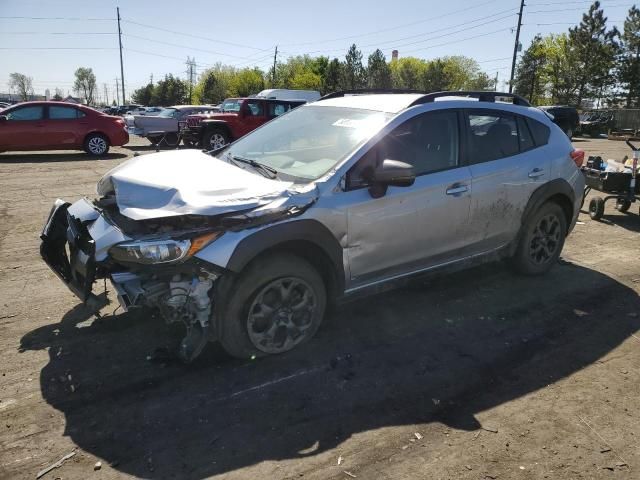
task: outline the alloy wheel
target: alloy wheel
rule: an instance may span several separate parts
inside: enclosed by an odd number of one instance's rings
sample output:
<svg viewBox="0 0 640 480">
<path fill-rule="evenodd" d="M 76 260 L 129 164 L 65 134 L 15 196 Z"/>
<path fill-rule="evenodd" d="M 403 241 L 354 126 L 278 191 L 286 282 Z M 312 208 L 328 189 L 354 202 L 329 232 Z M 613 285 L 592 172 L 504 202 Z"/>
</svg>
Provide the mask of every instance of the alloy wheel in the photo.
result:
<svg viewBox="0 0 640 480">
<path fill-rule="evenodd" d="M 539 220 L 534 229 L 530 243 L 529 252 L 530 259 L 536 264 L 543 264 L 548 262 L 554 258 L 560 244 L 561 226 L 559 218 L 555 215 L 551 214 L 543 217 Z"/>
<path fill-rule="evenodd" d="M 248 311 L 247 329 L 250 340 L 256 348 L 263 352 L 271 354 L 281 353 L 290 350 L 304 340 L 312 329 L 314 312 L 317 307 L 317 300 L 315 292 L 307 282 L 299 278 L 293 277 L 287 277 L 274 280 L 259 291 Z"/>
<path fill-rule="evenodd" d="M 211 136 L 210 141 L 210 145 L 211 149 L 218 149 L 224 147 L 225 144 L 226 146 L 226 141 L 223 135 L 219 133 L 215 133 Z"/>
<path fill-rule="evenodd" d="M 95 155 L 100 155 L 105 152 L 107 148 L 107 144 L 104 138 L 98 136 L 94 136 L 89 140 L 88 144 L 88 148 L 91 153 Z"/>
</svg>

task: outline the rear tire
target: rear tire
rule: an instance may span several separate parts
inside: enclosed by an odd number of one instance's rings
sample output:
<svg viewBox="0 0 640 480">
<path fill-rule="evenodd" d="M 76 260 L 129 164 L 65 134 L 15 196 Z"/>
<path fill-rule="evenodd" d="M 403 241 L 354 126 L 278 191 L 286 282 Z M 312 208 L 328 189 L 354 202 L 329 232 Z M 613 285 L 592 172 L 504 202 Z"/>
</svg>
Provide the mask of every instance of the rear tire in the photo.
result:
<svg viewBox="0 0 640 480">
<path fill-rule="evenodd" d="M 518 272 L 528 275 L 540 275 L 546 273 L 557 261 L 561 253 L 567 233 L 567 223 L 564 211 L 557 203 L 548 202 L 543 205 L 527 219 L 522 228 L 516 251 L 512 259 L 513 265 Z"/>
<path fill-rule="evenodd" d="M 217 128 L 206 131 L 204 135 L 202 144 L 202 148 L 206 150 L 216 150 L 225 146 L 229 141 L 228 136 L 224 130 Z"/>
<path fill-rule="evenodd" d="M 604 199 L 600 197 L 595 197 L 590 201 L 589 208 L 589 214 L 591 219 L 595 220 L 599 220 L 604 216 L 605 203 Z"/>
<path fill-rule="evenodd" d="M 110 145 L 108 139 L 104 135 L 95 133 L 87 136 L 84 143 L 84 151 L 90 155 L 97 156 L 102 156 L 107 154 L 109 150 Z"/>
<path fill-rule="evenodd" d="M 230 288 L 224 289 L 230 293 L 230 297 L 224 299 L 218 311 L 218 338 L 225 351 L 234 357 L 247 359 L 256 356 L 283 353 L 310 340 L 318 330 L 326 309 L 326 289 L 322 278 L 315 268 L 303 259 L 289 254 L 275 254 L 253 261 L 239 276 Z"/>
</svg>

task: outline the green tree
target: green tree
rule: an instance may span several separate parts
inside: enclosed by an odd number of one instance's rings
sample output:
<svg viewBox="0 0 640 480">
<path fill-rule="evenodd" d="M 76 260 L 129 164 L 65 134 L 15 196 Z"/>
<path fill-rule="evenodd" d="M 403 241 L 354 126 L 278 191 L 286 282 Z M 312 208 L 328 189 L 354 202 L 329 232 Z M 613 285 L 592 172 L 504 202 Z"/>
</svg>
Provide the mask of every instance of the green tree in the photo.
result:
<svg viewBox="0 0 640 480">
<path fill-rule="evenodd" d="M 390 67 L 392 75 L 393 87 L 403 89 L 422 89 L 427 65 L 427 61 L 413 57 L 404 57 L 391 62 Z"/>
<path fill-rule="evenodd" d="M 435 92 L 449 90 L 452 82 L 451 78 L 446 68 L 446 62 L 439 58 L 437 58 L 427 64 L 423 73 L 422 86 L 426 92 Z"/>
<path fill-rule="evenodd" d="M 528 98 L 531 103 L 538 104 L 539 100 L 545 96 L 545 68 L 547 60 L 547 52 L 541 35 L 536 35 L 532 41 L 530 46 L 526 49 L 517 66 L 514 82 L 514 86 L 515 92 L 524 97 Z"/>
<path fill-rule="evenodd" d="M 28 101 L 30 96 L 33 95 L 33 78 L 23 74 L 16 72 L 10 74 L 9 87 L 13 89 L 17 90 L 18 94 L 23 101 Z"/>
<path fill-rule="evenodd" d="M 606 21 L 607 21 L 599 1 L 595 1 L 583 16 L 582 20 L 578 26 L 569 29 L 569 42 L 575 56 L 575 68 L 577 73 L 576 78 L 576 105 L 580 105 L 585 98 L 601 97 L 606 88 L 611 85 L 613 77 L 613 69 L 619 46 L 616 41 L 618 34 L 617 29 L 607 30 Z"/>
<path fill-rule="evenodd" d="M 362 53 L 354 43 L 349 49 L 345 57 L 345 62 L 343 66 L 343 86 L 347 89 L 358 89 L 366 86 L 366 73 L 362 61 L 363 58 Z"/>
<path fill-rule="evenodd" d="M 59 101 L 63 100 L 64 96 L 63 98 L 64 93 L 62 89 L 56 87 L 54 95 L 52 98 L 54 100 Z"/>
<path fill-rule="evenodd" d="M 96 77 L 91 68 L 79 67 L 75 72 L 74 91 L 84 99 L 87 104 L 93 104 L 94 100 L 94 95 L 96 88 Z"/>
<path fill-rule="evenodd" d="M 185 82 L 178 78 L 170 74 L 168 74 L 154 86 L 150 104 L 161 106 L 167 106 L 184 104 L 188 96 L 188 88 Z"/>
<path fill-rule="evenodd" d="M 264 89 L 265 85 L 264 75 L 262 71 L 257 68 L 251 69 L 247 68 L 239 71 L 232 78 L 229 85 L 229 90 L 230 96 L 240 96 L 245 97 L 259 92 Z"/>
<path fill-rule="evenodd" d="M 367 72 L 368 82 L 368 86 L 371 88 L 383 88 L 381 89 L 391 88 L 392 85 L 391 70 L 382 51 L 377 48 L 368 58 Z"/>
<path fill-rule="evenodd" d="M 634 5 L 629 11 L 626 19 L 624 23 L 624 28 L 622 36 L 622 50 L 619 68 L 619 80 L 626 89 L 626 104 L 627 108 L 634 107 L 640 107 L 640 10 Z"/>
<path fill-rule="evenodd" d="M 335 58 L 329 62 L 325 71 L 322 81 L 324 89 L 323 93 L 329 93 L 337 91 L 341 89 L 342 69 L 342 63 L 336 58 Z"/>
<path fill-rule="evenodd" d="M 150 83 L 134 91 L 131 96 L 132 101 L 137 104 L 144 105 L 151 105 L 154 89 L 154 84 Z"/>
</svg>

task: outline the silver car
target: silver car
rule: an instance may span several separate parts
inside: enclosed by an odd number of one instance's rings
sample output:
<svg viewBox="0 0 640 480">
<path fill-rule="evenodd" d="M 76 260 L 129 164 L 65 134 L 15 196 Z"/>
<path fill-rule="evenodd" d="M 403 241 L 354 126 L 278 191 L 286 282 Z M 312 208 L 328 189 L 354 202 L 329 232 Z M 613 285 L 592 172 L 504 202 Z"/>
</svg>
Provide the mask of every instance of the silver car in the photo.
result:
<svg viewBox="0 0 640 480">
<path fill-rule="evenodd" d="M 83 302 L 98 304 L 92 289 L 96 279 L 110 279 L 123 309 L 156 308 L 167 322 L 182 322 L 187 330 L 178 352 L 186 362 L 195 358 L 209 341 L 218 340 L 230 355 L 244 358 L 287 351 L 310 339 L 319 327 L 328 305 L 358 292 L 375 291 L 378 286 L 419 273 L 456 269 L 506 257 L 524 274 L 543 274 L 557 262 L 567 234 L 573 228 L 582 202 L 584 181 L 578 167 L 585 153 L 575 150 L 564 133 L 543 113 L 518 96 L 491 92 L 459 92 L 432 94 L 333 94 L 283 115 L 218 151 L 183 150 L 140 156 L 118 166 L 99 180 L 97 200 L 82 199 L 72 204 L 57 199 L 42 233 L 41 253 L 45 261 Z"/>
</svg>

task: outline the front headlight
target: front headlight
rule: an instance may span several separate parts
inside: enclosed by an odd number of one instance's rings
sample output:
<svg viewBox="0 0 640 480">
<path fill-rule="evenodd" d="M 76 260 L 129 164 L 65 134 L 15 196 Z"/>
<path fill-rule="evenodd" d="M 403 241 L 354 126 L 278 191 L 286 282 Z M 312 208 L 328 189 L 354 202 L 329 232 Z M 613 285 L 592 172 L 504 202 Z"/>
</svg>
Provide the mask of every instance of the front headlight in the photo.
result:
<svg viewBox="0 0 640 480">
<path fill-rule="evenodd" d="M 181 240 L 163 239 L 155 240 L 124 242 L 112 247 L 109 252 L 111 257 L 116 261 L 137 263 L 142 264 L 154 264 L 173 263 L 178 262 L 191 256 L 222 234 L 219 232 L 214 232 L 189 239 Z"/>
</svg>

